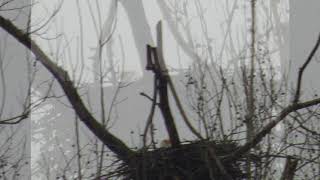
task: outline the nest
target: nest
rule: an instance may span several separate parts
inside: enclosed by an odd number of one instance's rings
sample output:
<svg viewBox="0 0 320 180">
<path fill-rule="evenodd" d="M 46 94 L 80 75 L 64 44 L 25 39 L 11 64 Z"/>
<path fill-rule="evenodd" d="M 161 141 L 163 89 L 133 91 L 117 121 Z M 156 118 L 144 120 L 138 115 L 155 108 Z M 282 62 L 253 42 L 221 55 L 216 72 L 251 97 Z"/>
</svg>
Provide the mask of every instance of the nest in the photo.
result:
<svg viewBox="0 0 320 180">
<path fill-rule="evenodd" d="M 227 141 L 229 142 L 200 141 L 180 145 L 179 147 L 161 148 L 153 150 L 141 150 L 131 159 L 130 163 L 125 163 L 120 166 L 118 170 L 125 180 L 195 180 L 193 179 L 210 180 L 214 179 L 216 180 L 225 179 L 223 175 L 215 164 L 209 152 L 210 148 L 214 148 L 215 151 L 218 157 L 226 156 L 239 147 L 236 142 Z M 222 162 L 225 169 L 232 178 L 237 180 L 240 179 L 246 179 L 247 177 L 244 171 L 245 162 L 248 158 L 244 157 L 232 162 Z"/>
</svg>

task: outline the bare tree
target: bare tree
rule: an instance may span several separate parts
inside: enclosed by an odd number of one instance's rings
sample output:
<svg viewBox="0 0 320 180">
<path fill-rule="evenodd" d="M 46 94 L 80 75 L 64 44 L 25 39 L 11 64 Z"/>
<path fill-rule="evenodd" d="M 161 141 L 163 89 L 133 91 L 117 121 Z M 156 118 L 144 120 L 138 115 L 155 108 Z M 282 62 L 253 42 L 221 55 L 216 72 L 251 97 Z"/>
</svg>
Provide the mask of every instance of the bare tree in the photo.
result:
<svg viewBox="0 0 320 180">
<path fill-rule="evenodd" d="M 30 36 L 30 32 L 17 27 L 13 20 L 0 16 L 0 26 L 33 54 L 38 62 L 53 76 L 52 87 L 56 82 L 61 88 L 62 92 L 75 115 L 74 119 L 76 150 L 75 156 L 66 162 L 66 167 L 60 178 L 67 179 L 66 171 L 77 169 L 74 177 L 78 179 L 90 178 L 83 172 L 91 161 L 90 154 L 83 154 L 80 139 L 80 126 L 77 119 L 100 141 L 94 141 L 94 159 L 96 166 L 95 174 L 91 177 L 98 179 L 116 176 L 126 179 L 202 179 L 264 179 L 273 178 L 292 179 L 301 175 L 319 177 L 319 170 L 306 171 L 308 167 L 316 168 L 319 158 L 319 133 L 315 126 L 318 115 L 318 107 L 320 99 L 317 97 L 301 102 L 302 77 L 308 66 L 315 56 L 320 44 L 320 35 L 310 53 L 299 70 L 296 85 L 293 90 L 289 89 L 287 79 L 277 77 L 278 71 L 272 61 L 271 50 L 266 42 L 269 38 L 268 33 L 259 34 L 256 27 L 259 22 L 259 16 L 256 9 L 260 2 L 254 0 L 249 2 L 250 12 L 250 30 L 251 42 L 240 48 L 239 53 L 230 47 L 231 56 L 244 60 L 239 63 L 234 63 L 234 70 L 230 72 L 228 68 L 214 61 L 206 24 L 203 7 L 200 1 L 194 1 L 201 24 L 204 40 L 199 46 L 203 46 L 201 53 L 194 51 L 193 38 L 190 32 L 190 27 L 186 26 L 186 40 L 179 33 L 170 10 L 168 4 L 158 1 L 159 6 L 170 25 L 171 31 L 184 52 L 195 61 L 186 73 L 184 83 L 187 104 L 182 101 L 180 91 L 175 87 L 178 83 L 170 76 L 164 57 L 162 38 L 163 34 L 160 22 L 157 27 L 157 45 L 151 43 L 146 47 L 138 49 L 141 57 L 144 51 L 147 56 L 143 60 L 142 64 L 153 73 L 154 83 L 153 97 L 143 92 L 142 96 L 151 101 L 151 108 L 143 134 L 143 147 L 136 150 L 111 132 L 112 128 L 110 124 L 111 115 L 120 89 L 126 85 L 119 83 L 111 102 L 110 110 L 106 111 L 105 79 L 110 71 L 104 71 L 102 54 L 105 49 L 105 44 L 111 42 L 101 32 L 97 33 L 99 41 L 95 60 L 99 69 L 98 73 L 99 105 L 100 109 L 98 115 L 90 108 L 90 102 L 85 102 L 85 98 L 82 94 L 80 80 L 72 75 L 42 49 Z M 156 108 L 161 113 L 171 144 L 169 148 L 158 148 L 154 139 L 154 125 Z M 185 141 L 181 138 L 177 124 L 179 117 L 194 137 L 191 142 Z M 115 155 L 115 163 L 107 167 L 104 155 L 108 155 L 105 146 Z M 128 12 L 134 13 L 130 8 L 137 6 L 142 7 L 142 1 L 130 7 L 128 1 L 120 1 Z M 183 14 L 188 18 L 187 2 L 183 2 Z M 69 164 L 73 159 L 77 159 L 77 168 L 71 168 Z M 190 170 L 196 166 L 189 165 L 195 162 L 200 167 L 195 173 Z M 224 41 L 234 38 L 231 33 L 227 32 Z M 109 35 L 113 20 L 112 18 L 107 23 Z M 116 168 L 112 173 L 104 171 L 104 168 Z M 276 172 L 272 166 L 282 166 L 281 170 Z M 275 130 L 281 123 L 281 133 Z M 78 11 L 81 18 L 81 7 L 78 3 Z M 78 58 L 83 62 L 85 58 L 83 55 Z M 112 53 L 109 46 L 108 53 L 111 58 Z M 244 171 L 236 166 L 246 167 Z M 80 19 L 80 29 L 84 27 Z M 48 170 L 48 180 L 52 176 Z M 99 30 L 103 29 L 100 21 Z M 230 23 L 234 15 L 230 15 Z M 174 116 L 174 106 L 177 110 Z M 210 60 L 201 60 L 205 57 Z M 51 97 L 58 98 L 57 94 Z M 234 45 L 232 41 L 228 46 Z M 218 57 L 222 58 L 222 52 Z M 85 47 L 81 46 L 80 51 Z"/>
</svg>

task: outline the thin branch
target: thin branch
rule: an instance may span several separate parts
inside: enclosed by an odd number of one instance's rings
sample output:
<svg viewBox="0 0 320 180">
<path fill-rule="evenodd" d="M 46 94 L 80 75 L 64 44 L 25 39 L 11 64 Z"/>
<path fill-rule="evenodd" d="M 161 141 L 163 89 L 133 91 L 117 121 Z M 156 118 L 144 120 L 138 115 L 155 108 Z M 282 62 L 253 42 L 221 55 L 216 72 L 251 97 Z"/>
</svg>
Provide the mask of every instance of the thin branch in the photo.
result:
<svg viewBox="0 0 320 180">
<path fill-rule="evenodd" d="M 80 148 L 80 144 L 79 127 L 78 118 L 76 114 L 75 115 L 74 121 L 75 123 L 75 130 L 76 146 L 76 155 L 77 161 L 78 175 L 78 179 L 81 180 L 82 180 L 82 174 L 81 169 L 82 171 L 81 156 L 82 156 L 80 150 L 81 152 Z"/>
<path fill-rule="evenodd" d="M 193 134 L 197 137 L 202 140 L 204 139 L 201 135 L 193 126 L 187 116 L 183 108 L 176 91 L 173 83 L 169 75 L 168 78 L 168 82 L 170 89 L 172 93 L 172 95 L 175 101 L 176 105 L 177 106 L 180 113 L 183 119 L 187 126 Z"/>
<path fill-rule="evenodd" d="M 148 98 L 152 99 L 152 103 L 151 108 L 146 124 L 143 135 L 143 145 L 145 148 L 147 141 L 147 136 L 148 130 L 152 123 L 154 114 L 155 112 L 155 108 L 157 104 L 157 95 L 158 91 L 156 85 L 157 87 L 157 79 L 155 75 L 154 79 L 154 83 L 153 98 Z M 152 131 L 152 129 L 149 130 Z M 149 96 L 145 96 L 147 97 Z M 142 96 L 142 93 L 141 94 Z"/>
<path fill-rule="evenodd" d="M 253 148 L 262 141 L 263 138 L 270 133 L 272 129 L 288 115 L 293 112 L 302 109 L 310 107 L 315 105 L 320 104 L 320 98 L 318 98 L 312 100 L 300 103 L 293 104 L 288 106 L 282 110 L 276 118 L 265 126 L 260 132 L 255 135 L 252 139 L 237 150 L 232 153 L 224 158 L 226 160 L 235 160 L 240 158 L 250 151 Z"/>
<path fill-rule="evenodd" d="M 299 73 L 297 83 L 296 92 L 295 94 L 294 101 L 292 102 L 297 103 L 299 101 L 301 88 L 302 78 L 304 71 L 315 55 L 315 54 L 318 49 L 320 45 L 320 33 L 319 35 L 315 45 L 310 53 L 308 57 L 304 63 L 302 67 L 299 68 Z"/>
<path fill-rule="evenodd" d="M 0 120 L 0 124 L 18 124 L 23 120 L 28 118 L 30 114 L 30 110 L 27 110 L 25 111 L 19 115 L 13 117 L 7 118 L 9 119 Z"/>
</svg>

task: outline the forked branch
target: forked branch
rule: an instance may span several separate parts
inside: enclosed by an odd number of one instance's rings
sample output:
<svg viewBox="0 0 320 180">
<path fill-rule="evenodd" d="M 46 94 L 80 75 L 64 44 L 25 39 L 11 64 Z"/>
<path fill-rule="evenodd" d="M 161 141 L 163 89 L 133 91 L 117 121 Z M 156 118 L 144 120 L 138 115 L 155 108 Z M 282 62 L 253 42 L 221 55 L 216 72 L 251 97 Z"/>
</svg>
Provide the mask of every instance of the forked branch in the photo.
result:
<svg viewBox="0 0 320 180">
<path fill-rule="evenodd" d="M 235 160 L 241 157 L 247 153 L 253 148 L 260 143 L 265 136 L 270 133 L 273 128 L 280 122 L 286 118 L 286 116 L 293 112 L 316 105 L 320 104 L 320 98 L 315 99 L 299 103 L 300 92 L 302 80 L 302 76 L 304 71 L 311 61 L 320 45 L 320 33 L 316 43 L 308 57 L 303 65 L 299 70 L 298 79 L 294 101 L 282 110 L 275 119 L 270 122 L 248 142 L 246 143 L 241 147 L 233 153 L 225 158 L 225 160 Z"/>
<path fill-rule="evenodd" d="M 235 160 L 240 158 L 247 153 L 258 144 L 259 144 L 266 135 L 270 133 L 272 129 L 288 115 L 291 113 L 301 109 L 307 108 L 315 105 L 320 104 L 320 98 L 316 99 L 300 103 L 293 104 L 288 106 L 282 110 L 276 118 L 265 126 L 261 131 L 254 136 L 254 138 L 242 146 L 240 148 L 230 155 L 224 158 L 226 160 Z"/>
<path fill-rule="evenodd" d="M 293 103 L 297 103 L 299 101 L 302 81 L 302 77 L 305 70 L 308 65 L 311 61 L 315 55 L 315 54 L 317 51 L 320 45 L 320 33 L 318 37 L 318 38 L 316 42 L 316 43 L 308 56 L 307 60 L 304 63 L 300 69 L 299 67 L 299 72 L 298 77 L 296 91 Z"/>
</svg>

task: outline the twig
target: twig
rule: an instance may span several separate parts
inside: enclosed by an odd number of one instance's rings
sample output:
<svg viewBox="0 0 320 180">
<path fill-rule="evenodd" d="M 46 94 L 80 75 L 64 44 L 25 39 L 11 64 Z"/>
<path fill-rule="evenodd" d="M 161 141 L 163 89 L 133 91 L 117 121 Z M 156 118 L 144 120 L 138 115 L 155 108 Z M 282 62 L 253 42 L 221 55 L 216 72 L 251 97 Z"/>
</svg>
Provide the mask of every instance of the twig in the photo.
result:
<svg viewBox="0 0 320 180">
<path fill-rule="evenodd" d="M 169 75 L 168 82 L 169 86 L 172 93 L 172 95 L 175 101 L 176 105 L 177 106 L 180 113 L 183 119 L 187 126 L 194 135 L 198 137 L 198 138 L 202 140 L 204 139 L 198 131 L 197 133 L 197 130 L 193 127 L 184 110 L 177 94 L 173 83 Z"/>
<path fill-rule="evenodd" d="M 298 103 L 300 97 L 300 93 L 301 89 L 302 78 L 304 71 L 308 65 L 311 61 L 314 56 L 320 45 L 320 33 L 319 35 L 315 45 L 310 53 L 308 57 L 302 66 L 302 67 L 299 68 L 299 72 L 298 77 L 296 91 L 295 96 L 293 102 L 294 103 Z"/>
<path fill-rule="evenodd" d="M 150 113 L 148 117 L 144 131 L 143 138 L 143 144 L 145 148 L 146 144 L 147 139 L 146 141 L 146 139 L 148 131 L 149 128 L 152 123 L 155 110 L 155 109 L 157 102 L 157 80 L 155 75 L 154 80 L 154 86 L 152 102 Z M 149 130 L 152 131 L 152 130 L 153 129 Z"/>
<path fill-rule="evenodd" d="M 316 99 L 315 99 L 308 101 L 294 104 L 290 105 L 283 109 L 275 119 L 269 123 L 258 133 L 248 142 L 246 143 L 241 147 L 237 150 L 231 154 L 225 157 L 224 159 L 228 161 L 232 161 L 240 158 L 250 151 L 250 149 L 254 147 L 261 142 L 264 137 L 268 134 L 269 134 L 271 130 L 289 114 L 295 111 L 312 106 L 319 104 L 320 104 L 320 98 Z"/>
</svg>

